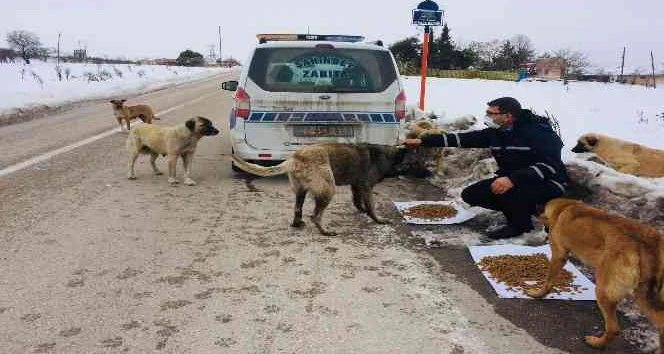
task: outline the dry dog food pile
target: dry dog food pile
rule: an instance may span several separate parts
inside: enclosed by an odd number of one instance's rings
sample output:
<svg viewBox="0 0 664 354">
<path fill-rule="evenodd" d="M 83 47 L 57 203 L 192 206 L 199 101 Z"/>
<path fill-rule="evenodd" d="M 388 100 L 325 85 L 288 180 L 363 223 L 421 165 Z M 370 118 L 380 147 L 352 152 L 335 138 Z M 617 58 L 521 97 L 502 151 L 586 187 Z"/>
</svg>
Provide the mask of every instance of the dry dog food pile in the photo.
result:
<svg viewBox="0 0 664 354">
<path fill-rule="evenodd" d="M 439 219 L 450 218 L 456 216 L 457 211 L 454 207 L 446 205 L 434 204 L 420 204 L 407 209 L 403 211 L 403 215 L 424 219 Z"/>
<path fill-rule="evenodd" d="M 480 269 L 488 271 L 493 278 L 508 285 L 510 290 L 520 289 L 522 291 L 534 289 L 538 289 L 548 273 L 549 261 L 545 254 L 539 253 L 532 255 L 512 255 L 490 256 L 483 257 L 479 263 Z M 573 280 L 573 275 L 568 271 L 563 269 L 556 278 L 554 282 L 554 287 L 551 292 L 560 294 L 561 292 L 572 293 L 580 292 L 580 286 L 572 284 Z"/>
</svg>

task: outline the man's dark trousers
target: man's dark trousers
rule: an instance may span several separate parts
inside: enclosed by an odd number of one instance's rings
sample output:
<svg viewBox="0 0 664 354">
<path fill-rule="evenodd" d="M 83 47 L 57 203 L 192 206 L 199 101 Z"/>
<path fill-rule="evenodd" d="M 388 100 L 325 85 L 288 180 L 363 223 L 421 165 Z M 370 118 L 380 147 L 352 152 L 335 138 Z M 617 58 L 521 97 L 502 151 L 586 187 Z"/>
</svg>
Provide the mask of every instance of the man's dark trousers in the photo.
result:
<svg viewBox="0 0 664 354">
<path fill-rule="evenodd" d="M 533 227 L 531 219 L 531 215 L 535 213 L 536 205 L 545 203 L 554 198 L 562 196 L 562 191 L 556 185 L 549 181 L 536 182 L 531 184 L 526 184 L 519 186 L 515 186 L 503 194 L 494 194 L 491 190 L 491 185 L 497 177 L 480 181 L 465 188 L 462 192 L 461 197 L 467 203 L 473 206 L 478 206 L 489 209 L 503 212 L 509 225 L 515 229 L 523 232 L 530 231 Z"/>
</svg>

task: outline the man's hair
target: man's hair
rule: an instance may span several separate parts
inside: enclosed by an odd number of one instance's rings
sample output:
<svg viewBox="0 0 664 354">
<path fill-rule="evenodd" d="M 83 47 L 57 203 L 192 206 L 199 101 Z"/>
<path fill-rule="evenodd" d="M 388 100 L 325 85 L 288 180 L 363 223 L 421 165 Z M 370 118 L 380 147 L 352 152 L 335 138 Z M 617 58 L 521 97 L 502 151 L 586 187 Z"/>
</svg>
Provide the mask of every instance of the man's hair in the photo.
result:
<svg viewBox="0 0 664 354">
<path fill-rule="evenodd" d="M 488 106 L 495 106 L 499 108 L 501 113 L 510 113 L 516 118 L 519 114 L 522 108 L 520 102 L 514 98 L 510 97 L 502 97 L 493 100 L 487 103 Z"/>
</svg>

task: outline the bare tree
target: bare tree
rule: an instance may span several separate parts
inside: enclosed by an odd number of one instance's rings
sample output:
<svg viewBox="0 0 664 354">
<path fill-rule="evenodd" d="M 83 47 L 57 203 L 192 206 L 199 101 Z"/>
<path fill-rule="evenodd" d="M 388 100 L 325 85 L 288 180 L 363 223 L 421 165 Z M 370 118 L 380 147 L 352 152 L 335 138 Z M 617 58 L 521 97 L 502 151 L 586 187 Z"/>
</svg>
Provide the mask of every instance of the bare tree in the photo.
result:
<svg viewBox="0 0 664 354">
<path fill-rule="evenodd" d="M 11 48 L 18 52 L 19 55 L 29 64 L 30 59 L 38 56 L 44 53 L 39 37 L 35 34 L 31 32 L 23 30 L 18 30 L 7 33 L 6 40 Z"/>
<path fill-rule="evenodd" d="M 486 42 L 481 42 L 473 41 L 469 43 L 465 49 L 468 49 L 473 52 L 476 53 L 480 61 L 480 66 L 488 68 L 492 68 L 496 65 L 495 60 L 499 57 L 502 47 L 503 43 L 497 39 Z"/>
<path fill-rule="evenodd" d="M 579 51 L 574 51 L 568 48 L 564 48 L 553 52 L 553 56 L 562 58 L 565 62 L 565 77 L 568 74 L 581 74 L 585 71 L 590 67 L 590 63 L 587 54 L 583 52 Z"/>
<path fill-rule="evenodd" d="M 531 61 L 533 59 L 535 51 L 533 45 L 531 41 L 527 35 L 519 34 L 512 37 L 510 41 L 514 48 L 515 52 L 515 59 L 517 64 Z"/>
</svg>

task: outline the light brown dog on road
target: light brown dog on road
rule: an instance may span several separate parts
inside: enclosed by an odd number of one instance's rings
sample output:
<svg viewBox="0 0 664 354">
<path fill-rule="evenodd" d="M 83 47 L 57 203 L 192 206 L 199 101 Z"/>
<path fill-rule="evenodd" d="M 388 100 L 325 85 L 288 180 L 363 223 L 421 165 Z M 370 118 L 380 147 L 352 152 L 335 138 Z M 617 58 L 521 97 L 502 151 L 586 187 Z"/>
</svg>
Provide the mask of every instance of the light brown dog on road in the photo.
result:
<svg viewBox="0 0 664 354">
<path fill-rule="evenodd" d="M 598 134 L 590 133 L 581 136 L 572 151 L 577 153 L 590 152 L 594 153 L 612 168 L 620 172 L 645 177 L 664 177 L 664 150 L 653 149 L 642 145 Z"/>
<path fill-rule="evenodd" d="M 538 217 L 549 229 L 549 238 L 551 250 L 551 262 L 548 274 L 541 288 L 526 292 L 533 297 L 544 297 L 552 288 L 553 278 L 560 273 L 570 253 L 587 265 L 592 266 L 595 270 L 596 296 L 598 305 L 604 317 L 605 331 L 599 335 L 589 335 L 585 337 L 586 344 L 595 347 L 603 347 L 619 334 L 620 329 L 616 315 L 617 307 L 621 300 L 632 295 L 641 310 L 658 329 L 660 337 L 660 348 L 664 343 L 664 235 L 650 227 L 624 217 L 607 213 L 576 200 L 557 198 L 547 203 L 542 214 Z"/>
<path fill-rule="evenodd" d="M 139 154 L 151 154 L 151 165 L 156 176 L 163 174 L 156 168 L 155 161 L 159 155 L 167 156 L 168 161 L 169 176 L 168 181 L 172 184 L 179 183 L 176 179 L 176 166 L 178 157 L 182 157 L 184 166 L 184 185 L 193 185 L 197 184 L 189 177 L 193 157 L 199 140 L 204 136 L 211 136 L 216 135 L 220 132 L 214 127 L 209 119 L 202 117 L 195 117 L 188 120 L 184 124 L 171 127 L 163 127 L 155 125 L 142 125 L 130 130 L 126 145 L 128 152 L 128 179 L 136 179 L 134 166 Z"/>
<path fill-rule="evenodd" d="M 123 121 L 126 122 L 127 131 L 131 130 L 130 129 L 130 120 L 136 118 L 140 118 L 144 123 L 151 124 L 153 119 L 158 120 L 161 118 L 156 117 L 153 112 L 150 106 L 146 105 L 142 105 L 126 106 L 123 104 L 128 100 L 124 99 L 120 100 L 111 100 L 110 102 L 113 106 L 113 111 L 115 116 L 117 120 L 120 125 L 121 131 L 123 128 Z"/>
</svg>

